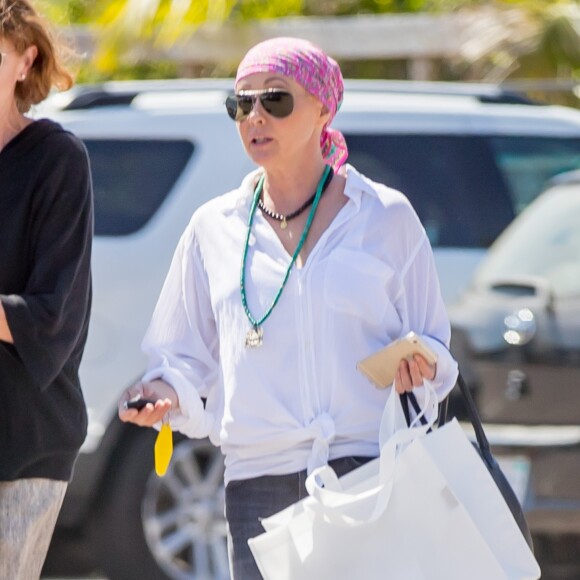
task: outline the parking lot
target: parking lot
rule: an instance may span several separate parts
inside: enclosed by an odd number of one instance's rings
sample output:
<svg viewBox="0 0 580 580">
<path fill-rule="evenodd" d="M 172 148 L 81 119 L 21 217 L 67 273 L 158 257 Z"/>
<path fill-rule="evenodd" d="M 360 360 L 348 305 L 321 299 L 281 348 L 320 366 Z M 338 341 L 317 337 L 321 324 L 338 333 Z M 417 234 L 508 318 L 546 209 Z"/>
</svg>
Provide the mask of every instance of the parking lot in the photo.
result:
<svg viewBox="0 0 580 580">
<path fill-rule="evenodd" d="M 542 580 L 577 580 L 580 576 L 580 572 L 575 564 L 569 563 L 575 559 L 577 547 L 575 542 L 572 537 L 563 536 L 559 538 L 552 538 L 550 541 L 540 542 L 535 538 L 536 546 L 536 554 L 540 562 L 542 569 Z M 80 575 L 69 575 L 43 574 L 40 580 L 108 580 L 108 578 L 97 572 Z M 548 555 L 549 551 L 552 560 L 556 557 L 560 562 L 559 564 L 542 567 L 542 555 Z"/>
</svg>

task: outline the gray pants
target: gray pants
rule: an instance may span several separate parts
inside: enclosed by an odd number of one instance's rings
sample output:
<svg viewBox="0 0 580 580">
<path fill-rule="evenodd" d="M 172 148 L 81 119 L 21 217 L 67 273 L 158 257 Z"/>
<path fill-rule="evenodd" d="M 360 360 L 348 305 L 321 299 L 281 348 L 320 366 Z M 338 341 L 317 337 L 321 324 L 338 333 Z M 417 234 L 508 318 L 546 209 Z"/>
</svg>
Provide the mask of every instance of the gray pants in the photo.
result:
<svg viewBox="0 0 580 580">
<path fill-rule="evenodd" d="M 264 476 L 253 479 L 230 481 L 225 490 L 225 506 L 228 529 L 228 551 L 232 580 L 261 580 L 262 578 L 246 540 L 265 532 L 259 520 L 271 515 L 308 496 L 305 486 L 306 471 L 296 473 L 277 476 Z M 373 459 L 372 457 L 345 457 L 329 461 L 329 464 L 339 476 L 343 475 Z"/>
<path fill-rule="evenodd" d="M 32 478 L 0 483 L 0 580 L 34 580 L 39 578 L 46 556 L 58 514 L 60 510 L 68 482 L 37 478 Z"/>
</svg>

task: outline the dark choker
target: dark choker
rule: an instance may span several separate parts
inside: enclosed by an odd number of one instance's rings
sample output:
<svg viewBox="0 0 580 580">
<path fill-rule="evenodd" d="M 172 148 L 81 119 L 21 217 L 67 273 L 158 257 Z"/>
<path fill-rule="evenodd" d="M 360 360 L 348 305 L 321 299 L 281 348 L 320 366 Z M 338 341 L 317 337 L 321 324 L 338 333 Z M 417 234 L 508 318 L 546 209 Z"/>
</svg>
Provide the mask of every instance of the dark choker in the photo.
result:
<svg viewBox="0 0 580 580">
<path fill-rule="evenodd" d="M 315 192 L 306 202 L 295 211 L 289 214 L 285 215 L 274 212 L 266 207 L 261 197 L 258 201 L 258 206 L 263 213 L 275 220 L 281 222 L 280 225 L 281 229 L 286 229 L 288 221 L 298 216 L 311 206 L 316 196 Z M 332 179 L 334 174 L 333 170 L 331 168 L 322 187 L 321 194 L 326 190 Z"/>
</svg>

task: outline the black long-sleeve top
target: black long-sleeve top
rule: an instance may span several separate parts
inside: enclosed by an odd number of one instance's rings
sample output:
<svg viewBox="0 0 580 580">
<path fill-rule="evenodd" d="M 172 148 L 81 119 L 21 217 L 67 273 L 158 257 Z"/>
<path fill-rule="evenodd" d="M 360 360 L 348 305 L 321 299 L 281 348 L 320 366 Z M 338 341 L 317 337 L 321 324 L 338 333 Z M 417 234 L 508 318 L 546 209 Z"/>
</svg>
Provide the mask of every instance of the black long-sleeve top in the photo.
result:
<svg viewBox="0 0 580 580">
<path fill-rule="evenodd" d="M 87 416 L 78 371 L 87 334 L 91 299 L 90 260 L 93 226 L 93 208 L 90 169 L 86 151 L 81 141 L 54 122 L 44 119 L 30 124 L 0 151 L 0 297 L 15 344 L 0 341 L 0 482 L 36 476 L 59 480 L 70 480 L 75 459 L 86 434 Z"/>
</svg>

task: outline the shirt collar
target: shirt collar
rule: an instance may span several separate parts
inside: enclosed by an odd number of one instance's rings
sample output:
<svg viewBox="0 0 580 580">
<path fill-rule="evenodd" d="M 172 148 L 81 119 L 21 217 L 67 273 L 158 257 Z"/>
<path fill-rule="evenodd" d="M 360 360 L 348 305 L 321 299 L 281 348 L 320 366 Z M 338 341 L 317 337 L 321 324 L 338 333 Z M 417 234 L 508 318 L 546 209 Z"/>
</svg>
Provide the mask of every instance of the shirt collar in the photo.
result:
<svg viewBox="0 0 580 580">
<path fill-rule="evenodd" d="M 358 211 L 363 194 L 369 194 L 374 197 L 377 197 L 374 183 L 365 176 L 359 172 L 351 164 L 345 164 L 344 167 L 346 174 L 346 181 L 344 193 L 347 197 L 353 201 Z M 233 211 L 241 206 L 249 208 L 254 192 L 256 183 L 263 169 L 259 168 L 246 175 L 237 190 L 237 194 L 232 198 L 231 203 L 227 209 Z"/>
<path fill-rule="evenodd" d="M 262 170 L 258 168 L 246 175 L 238 188 L 225 194 L 223 199 L 224 199 L 223 211 L 227 213 L 227 214 L 238 211 L 243 208 L 247 211 L 250 207 L 251 201 L 253 197 L 256 183 Z"/>
<path fill-rule="evenodd" d="M 345 164 L 346 176 L 346 181 L 344 193 L 348 198 L 354 202 L 357 210 L 360 208 L 362 196 L 364 194 L 369 194 L 374 197 L 378 197 L 377 194 L 374 183 L 365 176 L 357 171 L 351 164 Z"/>
</svg>

